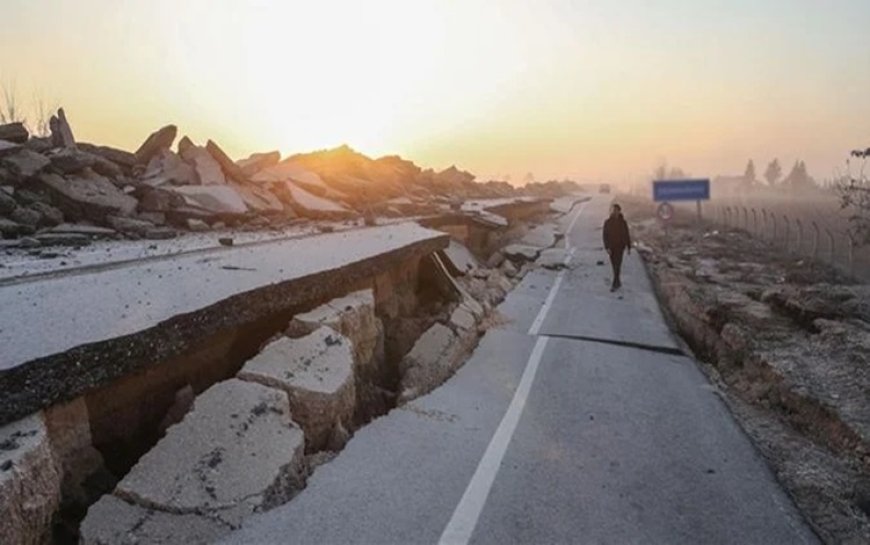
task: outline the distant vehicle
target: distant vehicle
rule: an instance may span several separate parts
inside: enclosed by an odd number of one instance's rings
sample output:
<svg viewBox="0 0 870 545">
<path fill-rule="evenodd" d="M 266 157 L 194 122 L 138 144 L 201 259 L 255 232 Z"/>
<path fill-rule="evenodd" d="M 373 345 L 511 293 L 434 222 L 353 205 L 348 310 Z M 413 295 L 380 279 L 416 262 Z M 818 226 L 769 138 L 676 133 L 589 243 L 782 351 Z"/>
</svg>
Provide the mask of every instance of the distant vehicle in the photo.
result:
<svg viewBox="0 0 870 545">
<path fill-rule="evenodd" d="M 610 184 L 601 184 L 599 187 L 599 193 L 606 194 L 610 194 L 611 190 Z"/>
</svg>

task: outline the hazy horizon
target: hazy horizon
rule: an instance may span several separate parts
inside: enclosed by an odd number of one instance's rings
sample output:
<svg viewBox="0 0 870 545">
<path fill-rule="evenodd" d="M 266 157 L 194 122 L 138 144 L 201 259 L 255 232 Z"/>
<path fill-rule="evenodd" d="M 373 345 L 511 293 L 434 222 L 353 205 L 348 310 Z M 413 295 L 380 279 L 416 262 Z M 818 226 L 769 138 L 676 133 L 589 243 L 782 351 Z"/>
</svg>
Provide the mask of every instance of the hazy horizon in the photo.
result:
<svg viewBox="0 0 870 545">
<path fill-rule="evenodd" d="M 5 0 L 4 18 L 8 26 L 0 36 L 0 81 L 17 89 L 19 101 L 28 106 L 36 93 L 50 106 L 63 105 L 78 139 L 134 150 L 151 131 L 171 122 L 196 141 L 217 140 L 234 158 L 277 148 L 287 155 L 346 144 L 371 156 L 399 154 L 423 166 L 444 168 L 454 164 L 485 179 L 509 177 L 517 184 L 529 171 L 538 179 L 633 181 L 648 174 L 663 160 L 694 175 L 739 174 L 751 157 L 760 176 L 769 160 L 778 157 L 786 173 L 796 159 L 802 159 L 816 179 L 826 179 L 844 165 L 849 150 L 870 144 L 870 3 L 856 0 L 821 2 L 778 0 L 759 5 L 746 1 L 662 1 L 586 2 L 550 1 L 462 2 L 229 2 L 221 6 L 202 0 L 177 3 L 161 0 L 153 2 Z"/>
</svg>

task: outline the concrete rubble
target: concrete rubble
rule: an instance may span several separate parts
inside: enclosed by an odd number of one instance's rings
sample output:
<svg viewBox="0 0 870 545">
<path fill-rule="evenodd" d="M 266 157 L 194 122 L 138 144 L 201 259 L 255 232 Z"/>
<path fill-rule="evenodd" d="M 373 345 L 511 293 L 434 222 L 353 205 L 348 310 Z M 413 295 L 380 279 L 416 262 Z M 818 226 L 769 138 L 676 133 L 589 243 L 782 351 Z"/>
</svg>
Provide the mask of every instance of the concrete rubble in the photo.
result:
<svg viewBox="0 0 870 545">
<path fill-rule="evenodd" d="M 350 425 L 355 407 L 356 399 L 353 350 L 350 340 L 329 327 L 324 326 L 300 338 L 282 337 L 266 346 L 259 354 L 247 362 L 238 374 L 239 379 L 260 383 L 286 392 L 294 418 L 303 428 L 309 447 L 314 450 L 325 448 L 335 434 L 339 434 Z"/>
<path fill-rule="evenodd" d="M 236 528 L 247 516 L 287 501 L 303 485 L 305 440 L 302 431 L 292 420 L 287 396 L 281 391 L 251 382 L 232 379 L 215 385 L 196 398 L 193 408 L 180 423 L 169 428 L 165 437 L 137 463 L 118 485 L 112 495 L 104 497 L 90 509 L 81 527 L 82 543 L 107 543 L 119 536 L 134 536 L 139 543 L 160 543 L 154 539 L 160 535 L 181 535 L 195 533 L 198 540 Z"/>
</svg>

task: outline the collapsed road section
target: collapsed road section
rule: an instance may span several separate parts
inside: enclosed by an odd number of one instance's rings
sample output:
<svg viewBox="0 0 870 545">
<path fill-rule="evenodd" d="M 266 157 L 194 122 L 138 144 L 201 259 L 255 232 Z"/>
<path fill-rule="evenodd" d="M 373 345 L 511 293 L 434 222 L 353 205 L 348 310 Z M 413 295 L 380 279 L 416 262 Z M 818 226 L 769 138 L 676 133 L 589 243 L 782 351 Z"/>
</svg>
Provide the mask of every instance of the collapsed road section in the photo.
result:
<svg viewBox="0 0 870 545">
<path fill-rule="evenodd" d="M 482 203 L 476 211 L 386 225 L 251 242 L 235 246 L 194 247 L 191 251 L 136 260 L 95 260 L 82 267 L 0 279 L 0 347 L 0 464 L 0 531 L 20 543 L 82 543 L 155 542 L 184 535 L 187 542 L 206 542 L 239 526 L 246 517 L 284 503 L 302 489 L 312 468 L 331 460 L 361 425 L 430 391 L 452 375 L 476 345 L 494 307 L 533 266 L 530 261 L 560 240 L 561 233 L 546 214 L 565 214 L 583 197 L 566 197 L 553 203 L 536 199 Z M 500 221 L 480 218 L 495 207 Z M 529 248 L 528 252 L 512 252 L 512 244 Z"/>
</svg>

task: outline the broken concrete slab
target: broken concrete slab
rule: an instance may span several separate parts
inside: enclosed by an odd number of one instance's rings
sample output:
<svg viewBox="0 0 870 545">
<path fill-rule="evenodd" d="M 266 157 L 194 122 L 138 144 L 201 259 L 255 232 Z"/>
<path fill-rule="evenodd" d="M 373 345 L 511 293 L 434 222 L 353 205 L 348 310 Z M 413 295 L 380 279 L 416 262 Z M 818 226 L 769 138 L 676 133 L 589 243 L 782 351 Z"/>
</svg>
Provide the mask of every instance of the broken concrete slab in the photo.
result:
<svg viewBox="0 0 870 545">
<path fill-rule="evenodd" d="M 105 178 L 94 173 L 84 174 L 64 178 L 54 174 L 43 174 L 38 178 L 39 184 L 49 192 L 55 205 L 63 211 L 65 217 L 74 220 L 90 220 L 100 222 L 104 221 L 107 215 L 128 216 L 134 212 L 138 204 L 136 199 L 126 194 Z"/>
<path fill-rule="evenodd" d="M 264 188 L 249 184 L 242 184 L 234 182 L 229 182 L 230 187 L 236 190 L 242 198 L 250 210 L 261 213 L 281 213 L 285 211 L 284 204 L 273 194 Z"/>
<path fill-rule="evenodd" d="M 189 185 L 174 187 L 168 190 L 183 196 L 189 205 L 199 207 L 213 214 L 245 214 L 248 210 L 246 203 L 236 189 L 227 185 Z"/>
<path fill-rule="evenodd" d="M 536 262 L 545 269 L 556 270 L 566 267 L 566 261 L 568 257 L 568 253 L 565 249 L 555 248 L 549 248 L 541 252 L 541 253 Z"/>
<path fill-rule="evenodd" d="M 48 155 L 51 165 L 52 170 L 64 174 L 75 173 L 92 166 L 96 163 L 97 157 L 93 155 L 75 148 L 63 148 L 55 153 Z"/>
<path fill-rule="evenodd" d="M 250 177 L 267 168 L 272 167 L 279 163 L 281 159 L 281 155 L 279 151 L 274 151 L 263 153 L 255 153 L 246 158 L 235 162 L 246 176 Z"/>
<path fill-rule="evenodd" d="M 205 148 L 220 166 L 227 179 L 242 184 L 247 184 L 249 180 L 240 167 L 212 140 L 208 140 Z"/>
<path fill-rule="evenodd" d="M 237 375 L 240 379 L 260 383 L 287 393 L 294 420 L 298 422 L 305 432 L 306 442 L 312 451 L 324 448 L 337 428 L 350 425 L 356 402 L 353 353 L 351 341 L 331 328 L 323 326 L 300 338 L 282 337 L 266 346 L 259 354 L 247 362 Z"/>
<path fill-rule="evenodd" d="M 177 135 L 177 127 L 174 125 L 167 125 L 156 131 L 149 136 L 137 150 L 134 154 L 137 164 L 147 165 L 151 158 L 162 150 L 170 149 Z"/>
<path fill-rule="evenodd" d="M 480 268 L 480 264 L 475 257 L 465 245 L 455 240 L 451 239 L 449 246 L 442 252 L 445 259 L 444 263 L 453 274 L 464 275 L 476 269 Z"/>
<path fill-rule="evenodd" d="M 501 250 L 507 258 L 516 264 L 521 264 L 530 261 L 534 261 L 538 256 L 541 251 L 539 247 L 520 244 L 512 244 Z"/>
<path fill-rule="evenodd" d="M 98 474 L 105 474 L 102 455 L 93 447 L 88 408 L 82 396 L 70 402 L 55 405 L 42 412 L 53 455 L 61 477 L 63 498 L 85 504 L 94 499 L 86 481 L 91 480 Z"/>
<path fill-rule="evenodd" d="M 10 155 L 17 152 L 22 149 L 21 145 L 4 140 L 0 138 L 0 158 Z"/>
<path fill-rule="evenodd" d="M 107 216 L 106 221 L 112 228 L 119 232 L 138 235 L 143 235 L 147 232 L 155 227 L 155 225 L 148 221 L 126 217 L 112 216 Z"/>
<path fill-rule="evenodd" d="M 80 223 L 76 224 L 68 223 L 64 223 L 40 232 L 40 234 L 80 234 L 95 239 L 109 239 L 116 238 L 118 234 L 114 229 Z"/>
<path fill-rule="evenodd" d="M 297 213 L 303 216 L 313 218 L 344 218 L 356 216 L 356 213 L 344 206 L 334 201 L 316 195 L 304 189 L 296 183 L 292 182 L 285 182 L 283 186 L 288 191 L 293 202 L 293 206 Z"/>
<path fill-rule="evenodd" d="M 29 133 L 23 123 L 19 122 L 15 122 L 11 123 L 0 125 L 0 140 L 6 141 L 15 144 L 22 144 L 26 143 L 29 137 Z"/>
<path fill-rule="evenodd" d="M 460 305 L 451 313 L 450 322 L 454 327 L 464 330 L 472 330 L 476 325 L 475 315 L 467 307 Z"/>
<path fill-rule="evenodd" d="M 155 154 L 149 161 L 143 176 L 143 182 L 154 187 L 166 184 L 181 185 L 196 185 L 200 183 L 197 173 L 194 167 L 183 160 L 180 156 L 168 149 L 162 149 Z"/>
<path fill-rule="evenodd" d="M 373 364 L 383 333 L 383 327 L 375 312 L 375 299 L 372 289 L 358 291 L 333 300 L 311 311 L 294 316 L 286 331 L 289 337 L 299 337 L 310 334 L 322 326 L 327 326 L 350 340 L 353 347 L 354 361 L 357 368 L 363 369 Z"/>
<path fill-rule="evenodd" d="M 0 534 L 4 543 L 15 544 L 41 544 L 50 542 L 53 516 L 60 504 L 61 480 L 42 416 L 35 414 L 0 428 Z"/>
<path fill-rule="evenodd" d="M 165 512 L 129 503 L 108 493 L 88 509 L 87 515 L 80 529 L 80 545 L 165 545 L 171 543 L 182 543 L 192 545 L 211 543 L 230 532 L 232 528 L 216 520 L 196 514 L 178 514 Z"/>
<path fill-rule="evenodd" d="M 203 514 L 236 528 L 245 517 L 257 511 L 263 511 L 289 500 L 303 485 L 305 440 L 301 430 L 293 424 L 286 393 L 254 382 L 231 379 L 213 386 L 196 398 L 193 408 L 180 423 L 169 428 L 166 435 L 152 450 L 145 454 L 117 486 L 114 494 L 132 503 L 162 511 L 181 514 Z"/>
<path fill-rule="evenodd" d="M 50 164 L 50 160 L 41 154 L 22 148 L 16 153 L 8 155 L 2 159 L 2 165 L 12 174 L 22 179 L 27 179 L 39 173 Z"/>
<path fill-rule="evenodd" d="M 557 226 L 549 224 L 543 224 L 535 227 L 528 231 L 523 237 L 519 244 L 541 248 L 550 248 L 557 242 L 556 227 Z"/>
<path fill-rule="evenodd" d="M 51 140 L 53 147 L 60 148 L 71 148 L 77 146 L 70 126 L 68 122 L 63 108 L 60 108 L 57 113 L 49 119 L 49 126 L 51 134 Z"/>
<path fill-rule="evenodd" d="M 122 150 L 106 146 L 99 146 L 87 143 L 77 143 L 77 147 L 82 150 L 98 156 L 115 164 L 129 169 L 136 165 L 136 158 L 135 154 Z"/>
<path fill-rule="evenodd" d="M 180 155 L 185 161 L 194 167 L 201 184 L 206 185 L 224 185 L 228 182 L 220 164 L 206 148 L 194 145 L 192 143 L 185 147 L 183 151 L 179 148 Z"/>
<path fill-rule="evenodd" d="M 0 290 L 0 345 L 4 356 L 0 360 L 0 400 L 0 424 L 25 415 L 58 401 L 61 396 L 75 396 L 135 372 L 153 369 L 155 364 L 176 357 L 198 345 L 201 339 L 269 317 L 312 306 L 362 279 L 383 275 L 405 262 L 414 262 L 445 247 L 449 236 L 409 223 L 284 239 L 178 255 L 170 260 L 120 263 L 116 266 L 89 268 L 73 275 L 47 275 L 16 281 L 14 287 Z M 33 323 L 42 323 L 52 331 L 52 335 L 32 335 Z M 290 259 L 286 256 L 305 256 L 305 259 Z M 81 301 L 88 301 L 84 312 Z"/>
<path fill-rule="evenodd" d="M 35 230 L 32 226 L 24 225 L 6 218 L 0 217 L 0 237 L 15 237 L 32 234 Z"/>
<path fill-rule="evenodd" d="M 412 349 L 403 359 L 400 364 L 401 373 L 399 403 L 404 403 L 429 392 L 439 385 L 453 373 L 457 364 L 454 346 L 457 342 L 457 337 L 447 326 L 437 323 L 430 328 L 417 340 Z"/>
</svg>

